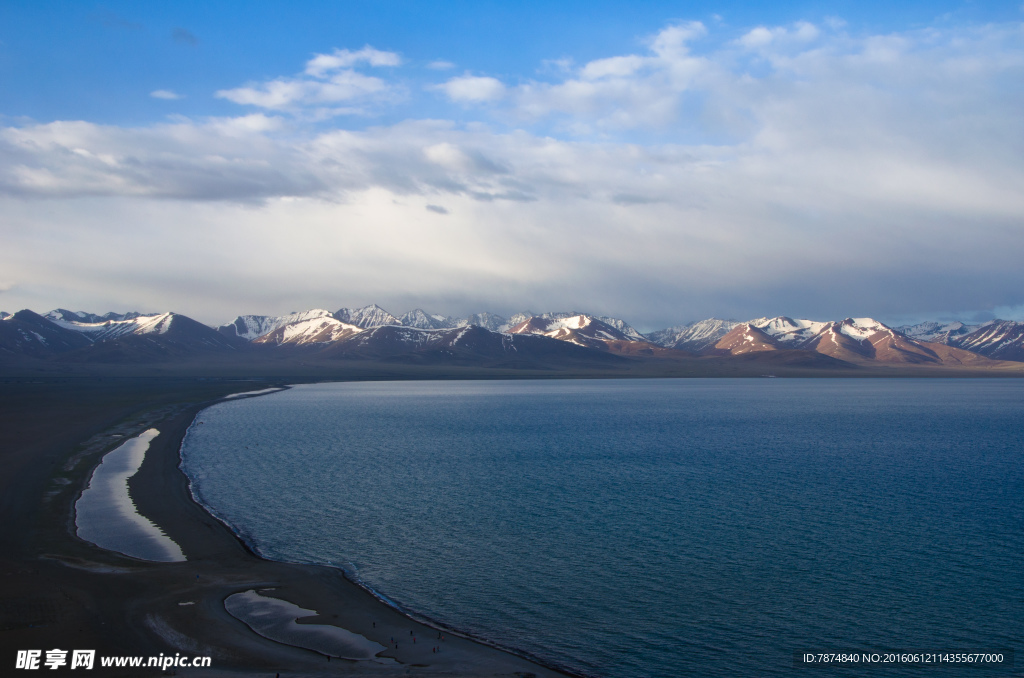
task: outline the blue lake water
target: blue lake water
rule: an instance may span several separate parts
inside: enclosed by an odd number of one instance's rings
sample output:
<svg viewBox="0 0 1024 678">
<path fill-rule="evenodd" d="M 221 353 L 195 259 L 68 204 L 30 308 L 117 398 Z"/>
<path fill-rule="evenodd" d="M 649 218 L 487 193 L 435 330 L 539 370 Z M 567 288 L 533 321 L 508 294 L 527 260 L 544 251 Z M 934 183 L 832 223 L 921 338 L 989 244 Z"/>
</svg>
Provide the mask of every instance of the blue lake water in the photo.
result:
<svg viewBox="0 0 1024 678">
<path fill-rule="evenodd" d="M 963 675 L 964 667 L 794 668 L 793 652 L 807 649 L 1024 649 L 1024 380 L 735 380 L 400 382 L 303 385 L 272 395 L 223 403 L 202 412 L 183 443 L 183 463 L 197 497 L 267 558 L 338 565 L 402 608 L 578 672 L 611 677 L 688 676 Z M 1024 674 L 1021 656 L 1015 669 L 967 669 L 975 676 Z"/>
</svg>

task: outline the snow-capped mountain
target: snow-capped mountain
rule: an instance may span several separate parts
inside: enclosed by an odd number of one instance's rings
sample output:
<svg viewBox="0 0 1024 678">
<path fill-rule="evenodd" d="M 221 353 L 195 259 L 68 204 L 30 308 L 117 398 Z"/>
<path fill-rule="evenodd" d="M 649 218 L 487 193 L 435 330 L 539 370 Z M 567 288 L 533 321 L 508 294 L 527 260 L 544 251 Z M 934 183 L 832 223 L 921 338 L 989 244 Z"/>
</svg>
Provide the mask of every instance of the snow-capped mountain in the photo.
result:
<svg viewBox="0 0 1024 678">
<path fill-rule="evenodd" d="M 529 311 L 519 312 L 514 314 L 507 319 L 504 325 L 499 328 L 499 330 L 504 332 L 524 322 L 537 315 Z M 550 316 L 555 314 L 543 314 Z"/>
<path fill-rule="evenodd" d="M 508 321 L 502 316 L 486 312 L 472 314 L 462 321 L 461 325 L 472 325 L 484 328 L 493 331 L 504 331 L 508 326 Z"/>
<path fill-rule="evenodd" d="M 994 320 L 977 327 L 960 323 L 922 323 L 899 331 L 871 318 L 850 318 L 840 321 L 819 321 L 786 317 L 760 318 L 743 323 L 713 318 L 642 335 L 621 319 L 582 313 L 516 313 L 509 319 L 483 312 L 462 319 L 417 309 L 396 317 L 375 304 L 358 309 L 342 308 L 337 312 L 315 309 L 277 316 L 244 315 L 215 330 L 174 312 L 146 315 L 134 313 L 100 315 L 57 308 L 44 317 L 27 310 L 14 315 L 0 314 L 0 357 L 9 363 L 13 356 L 86 362 L 160 362 L 214 352 L 250 350 L 252 356 L 266 356 L 277 347 L 302 347 L 302 355 L 360 359 L 435 361 L 513 360 L 520 348 L 529 344 L 533 357 L 555 355 L 570 345 L 641 359 L 690 360 L 694 354 L 718 358 L 783 350 L 773 358 L 750 355 L 745 359 L 791 365 L 806 364 L 809 353 L 818 354 L 817 367 L 873 363 L 947 365 L 1008 369 L 1005 360 L 1024 362 L 1024 323 Z"/>
<path fill-rule="evenodd" d="M 736 321 L 711 318 L 686 325 L 672 327 L 647 334 L 646 338 L 653 343 L 663 347 L 683 350 L 698 353 L 712 349 L 719 340 L 740 323 Z"/>
<path fill-rule="evenodd" d="M 287 316 L 295 320 L 280 325 L 253 340 L 255 344 L 295 345 L 318 344 L 339 341 L 364 331 L 363 328 L 336 319 L 330 312 L 322 310 L 314 310 Z"/>
<path fill-rule="evenodd" d="M 869 362 L 960 365 L 980 365 L 989 362 L 986 358 L 964 350 L 939 344 L 917 341 L 871 318 L 848 318 L 842 321 L 816 321 L 777 317 L 759 319 L 738 325 L 715 345 L 714 352 L 734 355 L 784 349 L 809 350 L 848 362 L 857 363 Z"/>
<path fill-rule="evenodd" d="M 130 320 L 113 322 L 116 329 L 100 335 L 91 346 L 61 358 L 65 360 L 98 363 L 156 363 L 186 360 L 205 354 L 222 355 L 229 352 L 233 353 L 245 348 L 245 342 L 224 336 L 214 329 L 183 315 L 174 313 L 166 313 L 154 316 L 144 316 Z"/>
<path fill-rule="evenodd" d="M 97 324 L 109 321 L 118 321 L 129 320 L 143 316 L 144 314 L 137 312 L 129 312 L 121 314 L 111 312 L 101 315 L 79 311 L 69 311 L 65 309 L 54 309 L 43 316 L 54 321 L 61 321 L 88 324 Z"/>
<path fill-rule="evenodd" d="M 250 341 L 254 340 L 284 326 L 313 319 L 324 317 L 333 317 L 332 312 L 322 309 L 314 309 L 281 316 L 247 315 L 237 317 L 233 322 L 219 327 L 218 331 L 228 336 L 237 337 Z"/>
<path fill-rule="evenodd" d="M 179 314 L 169 313 L 98 322 L 81 322 L 62 319 L 56 320 L 25 310 L 4 319 L 0 325 L 0 348 L 15 353 L 37 357 L 58 357 L 62 360 L 71 356 L 81 362 L 159 362 L 199 352 L 235 350 L 237 346 L 211 328 Z M 70 317 L 90 319 L 100 317 L 89 314 L 74 314 Z"/>
<path fill-rule="evenodd" d="M 334 317 L 340 321 L 363 328 L 370 328 L 388 325 L 402 325 L 401 321 L 395 316 L 374 304 L 357 309 L 343 308 L 334 313 Z"/>
<path fill-rule="evenodd" d="M 614 328 L 620 332 L 630 340 L 635 341 L 648 342 L 647 338 L 623 320 L 616 318 L 605 316 L 595 316 L 598 320 Z"/>
<path fill-rule="evenodd" d="M 463 326 L 468 324 L 466 320 L 454 318 L 437 314 L 429 314 L 421 309 L 416 309 L 398 317 L 399 325 L 421 329 L 449 329 Z"/>
<path fill-rule="evenodd" d="M 930 322 L 899 328 L 916 339 L 962 348 L 996 360 L 1009 360 L 1020 361 L 1024 360 L 1024 323 L 1004 320 L 992 320 L 981 324 L 971 325 L 955 322 L 942 324 Z"/>
<path fill-rule="evenodd" d="M 629 334 L 593 316 L 584 314 L 550 313 L 526 318 L 508 329 L 509 334 L 534 334 L 570 342 L 578 345 L 603 348 L 607 347 L 608 342 L 629 342 L 640 341 L 647 343 L 640 334 L 624 323 L 621 324 L 630 332 Z M 641 337 L 638 341 L 634 336 Z"/>
<path fill-rule="evenodd" d="M 23 310 L 11 315 L 6 315 L 0 321 L 0 354 L 23 355 L 42 358 L 88 346 L 92 342 L 82 333 L 60 327 L 45 317 L 28 310 Z"/>
<path fill-rule="evenodd" d="M 985 324 L 965 335 L 957 338 L 952 345 L 977 353 L 996 360 L 1003 360 L 1024 361 L 1024 322 L 996 320 Z"/>
<path fill-rule="evenodd" d="M 968 325 L 958 321 L 943 323 L 930 321 L 912 325 L 901 326 L 894 329 L 910 337 L 922 341 L 955 345 L 958 339 L 971 333 L 983 326 L 983 324 Z"/>
<path fill-rule="evenodd" d="M 616 318 L 583 313 L 578 311 L 560 312 L 553 312 L 538 314 L 528 311 L 514 314 L 498 328 L 502 331 L 509 331 L 514 327 L 535 318 L 539 321 L 553 322 L 564 321 L 572 322 L 572 318 L 584 317 L 601 322 L 616 330 L 625 340 L 647 342 L 647 338 L 640 333 L 623 320 Z M 497 316 L 492 316 L 496 319 L 501 319 Z M 488 314 L 476 314 L 479 316 Z"/>
<path fill-rule="evenodd" d="M 127 334 L 164 334 L 169 330 L 176 317 L 185 317 L 171 312 L 151 315 L 125 314 L 119 319 L 102 320 L 101 316 L 83 313 L 75 313 L 70 317 L 101 318 L 95 321 L 68 320 L 66 313 L 51 312 L 46 318 L 61 328 L 79 332 L 94 342 L 107 341 Z M 118 314 L 106 314 L 117 318 Z M 51 313 L 61 318 L 50 317 Z"/>
<path fill-rule="evenodd" d="M 538 368 L 552 369 L 562 366 L 606 366 L 619 364 L 624 359 L 610 354 L 538 336 L 498 333 L 479 326 L 469 325 L 457 328 L 430 330 L 390 325 L 373 328 L 326 346 L 319 355 L 331 358 L 394 361 L 405 363 L 428 364 L 440 363 L 478 365 L 501 368 Z"/>
</svg>

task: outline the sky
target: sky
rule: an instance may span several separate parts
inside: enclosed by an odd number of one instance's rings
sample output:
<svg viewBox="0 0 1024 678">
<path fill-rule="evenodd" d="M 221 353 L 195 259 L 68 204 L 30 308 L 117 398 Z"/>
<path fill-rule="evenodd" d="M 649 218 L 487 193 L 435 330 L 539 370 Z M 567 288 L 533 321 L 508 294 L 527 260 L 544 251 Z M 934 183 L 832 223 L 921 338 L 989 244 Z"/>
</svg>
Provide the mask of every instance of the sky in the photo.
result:
<svg viewBox="0 0 1024 678">
<path fill-rule="evenodd" d="M 394 313 L 420 308 L 448 315 L 576 310 L 622 318 L 643 331 L 713 317 L 740 319 L 781 315 L 823 320 L 870 316 L 894 324 L 927 320 L 1024 319 L 1024 6 L 1017 2 L 579 2 L 61 2 L 9 0 L 0 5 L 0 310 L 177 311 L 214 325 L 237 316 L 378 304 Z"/>
</svg>

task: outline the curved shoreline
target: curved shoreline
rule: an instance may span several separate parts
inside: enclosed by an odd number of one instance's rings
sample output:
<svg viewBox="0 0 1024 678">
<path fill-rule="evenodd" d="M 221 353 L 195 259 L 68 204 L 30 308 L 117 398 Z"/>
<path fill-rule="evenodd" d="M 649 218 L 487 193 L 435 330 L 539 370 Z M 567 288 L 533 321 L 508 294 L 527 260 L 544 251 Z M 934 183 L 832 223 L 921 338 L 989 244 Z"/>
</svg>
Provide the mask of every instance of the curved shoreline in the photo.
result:
<svg viewBox="0 0 1024 678">
<path fill-rule="evenodd" d="M 215 533 L 223 531 L 235 547 L 231 559 L 254 560 L 261 563 L 260 569 L 277 570 L 282 581 L 294 579 L 283 575 L 309 574 L 312 569 L 318 574 L 310 583 L 288 582 L 288 594 L 264 580 L 261 587 L 278 589 L 274 595 L 317 610 L 318 616 L 310 619 L 308 623 L 324 623 L 336 609 L 326 609 L 324 604 L 308 603 L 320 597 L 316 590 L 321 585 L 333 588 L 343 585 L 368 598 L 356 611 L 367 622 L 361 630 L 342 625 L 340 627 L 382 642 L 390 648 L 381 656 L 391 656 L 400 662 L 397 673 L 402 675 L 412 664 L 421 672 L 435 665 L 425 664 L 423 660 L 443 658 L 435 667 L 446 675 L 467 676 L 513 674 L 544 676 L 576 676 L 566 670 L 548 666 L 522 651 L 504 647 L 494 642 L 448 626 L 415 612 L 408 611 L 363 583 L 352 580 L 342 568 L 331 565 L 301 563 L 273 560 L 257 552 L 235 528 L 200 501 L 191 488 L 191 480 L 181 467 L 184 438 L 205 410 L 226 401 L 270 394 L 264 391 L 217 398 L 189 409 L 155 440 L 163 443 L 146 455 L 158 458 L 154 466 L 166 467 L 173 450 L 175 488 L 171 495 L 181 499 L 182 489 L 188 503 L 216 522 L 220 529 L 206 539 L 198 539 L 195 529 L 179 529 L 178 525 L 165 526 L 160 519 L 177 521 L 165 511 L 160 511 L 164 516 L 154 521 L 169 531 L 184 533 L 182 548 L 186 555 L 195 552 L 197 561 L 228 556 L 223 552 L 216 556 L 208 550 L 222 539 Z M 411 626 L 445 635 L 443 651 L 434 655 L 408 647 L 409 643 L 393 648 L 387 641 L 393 634 L 386 631 L 395 621 L 386 626 L 376 623 L 388 616 L 400 616 L 403 634 Z M 370 675 L 388 675 L 389 671 L 376 667 L 363 667 Z M 153 473 L 139 481 L 147 484 L 154 480 Z M 192 512 L 186 509 L 178 514 L 183 517 Z M 359 596 L 348 595 L 348 603 Z M 269 392 L 278 392 L 291 386 L 286 386 Z M 190 417 L 183 427 L 182 417 Z M 221 609 L 223 600 L 228 594 L 220 595 Z M 422 633 L 424 639 L 432 636 L 428 633 Z M 218 551 L 228 545 L 218 544 Z M 415 628 L 408 630 L 418 634 Z"/>
</svg>

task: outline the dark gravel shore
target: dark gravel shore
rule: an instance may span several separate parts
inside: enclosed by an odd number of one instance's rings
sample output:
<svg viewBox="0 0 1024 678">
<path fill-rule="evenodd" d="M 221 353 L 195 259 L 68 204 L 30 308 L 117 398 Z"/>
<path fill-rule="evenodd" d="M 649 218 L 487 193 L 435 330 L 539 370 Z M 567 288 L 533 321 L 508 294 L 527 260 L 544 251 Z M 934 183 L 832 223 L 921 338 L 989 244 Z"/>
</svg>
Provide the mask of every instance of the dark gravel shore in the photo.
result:
<svg viewBox="0 0 1024 678">
<path fill-rule="evenodd" d="M 445 632 L 445 641 L 437 641 L 439 631 L 413 621 L 379 601 L 333 568 L 272 562 L 253 556 L 232 532 L 193 501 L 178 465 L 181 440 L 197 412 L 225 395 L 276 385 L 266 381 L 235 381 L 171 377 L 111 379 L 107 378 L 0 378 L 0 510 L 0 639 L 3 675 L 15 674 L 17 651 L 95 649 L 98 656 L 211 656 L 211 668 L 94 669 L 90 675 L 301 676 L 356 675 L 391 676 L 557 676 L 561 674 L 509 653 Z M 181 547 L 188 561 L 180 563 L 149 563 L 98 548 L 74 536 L 73 505 L 101 457 L 125 438 L 149 428 L 159 429 L 140 470 L 130 481 L 130 492 L 141 513 L 161 527 Z M 224 610 L 226 596 L 251 589 L 274 589 L 270 594 L 320 614 L 303 622 L 336 625 L 390 647 L 380 655 L 396 662 L 346 661 L 264 639 Z M 71 670 L 66 666 L 54 671 L 42 670 L 55 676 Z M 389 641 L 402 638 L 397 649 Z"/>
</svg>

